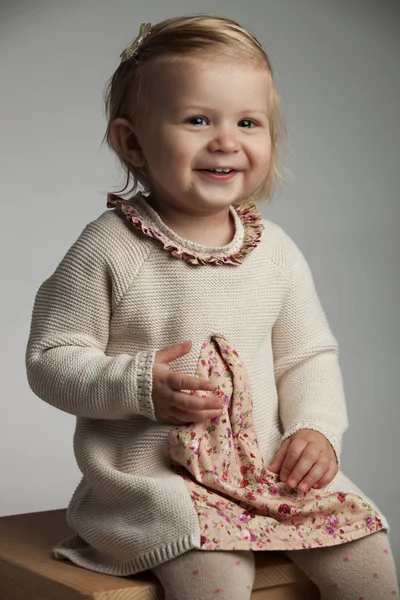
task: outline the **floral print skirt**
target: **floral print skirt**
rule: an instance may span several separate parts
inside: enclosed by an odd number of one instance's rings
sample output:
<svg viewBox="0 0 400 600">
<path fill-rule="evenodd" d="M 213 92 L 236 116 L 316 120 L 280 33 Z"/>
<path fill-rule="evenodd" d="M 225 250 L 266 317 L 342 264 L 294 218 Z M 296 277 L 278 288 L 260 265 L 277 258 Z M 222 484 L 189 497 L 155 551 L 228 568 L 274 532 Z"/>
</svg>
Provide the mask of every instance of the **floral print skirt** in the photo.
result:
<svg viewBox="0 0 400 600">
<path fill-rule="evenodd" d="M 201 535 L 201 548 L 205 550 L 293 550 L 336 545 L 363 537 L 383 528 L 379 513 L 358 495 L 351 493 L 332 493 L 325 490 L 312 489 L 305 493 L 289 488 L 287 484 L 279 481 L 279 476 L 266 469 L 257 441 L 252 416 L 252 398 L 246 368 L 236 352 L 223 337 L 214 337 L 203 343 L 196 376 L 212 381 L 223 404 L 222 416 L 206 422 L 174 427 L 169 434 L 170 454 L 177 472 L 183 477 L 199 519 Z"/>
</svg>

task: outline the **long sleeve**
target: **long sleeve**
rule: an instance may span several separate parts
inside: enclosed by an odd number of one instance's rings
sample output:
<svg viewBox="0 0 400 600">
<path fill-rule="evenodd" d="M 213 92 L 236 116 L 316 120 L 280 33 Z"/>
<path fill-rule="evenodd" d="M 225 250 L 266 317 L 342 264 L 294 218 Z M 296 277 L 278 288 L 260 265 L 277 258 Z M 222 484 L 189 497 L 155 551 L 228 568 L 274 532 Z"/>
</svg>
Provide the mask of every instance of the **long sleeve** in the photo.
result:
<svg viewBox="0 0 400 600">
<path fill-rule="evenodd" d="M 146 350 L 135 355 L 123 354 L 108 357 L 105 353 L 108 344 L 110 320 L 113 310 L 120 299 L 122 283 L 115 280 L 115 264 L 110 264 L 108 256 L 111 243 L 118 244 L 109 221 L 114 216 L 106 213 L 106 217 L 89 224 L 68 252 L 52 276 L 41 285 L 36 297 L 26 355 L 26 362 L 28 381 L 34 393 L 48 403 L 68 413 L 81 417 L 96 419 L 127 419 L 136 413 L 154 420 L 154 408 L 152 402 L 152 372 L 155 350 Z M 126 249 L 122 248 L 116 259 L 126 260 Z"/>
<path fill-rule="evenodd" d="M 338 345 L 330 330 L 326 317 L 317 295 L 310 270 L 302 254 L 293 243 L 294 251 L 290 286 L 272 333 L 276 383 L 278 392 L 280 417 L 283 430 L 283 441 L 301 429 L 312 429 L 321 433 L 330 441 L 339 461 L 340 457 L 342 436 L 347 428 L 347 415 L 341 374 L 338 358 Z"/>
</svg>

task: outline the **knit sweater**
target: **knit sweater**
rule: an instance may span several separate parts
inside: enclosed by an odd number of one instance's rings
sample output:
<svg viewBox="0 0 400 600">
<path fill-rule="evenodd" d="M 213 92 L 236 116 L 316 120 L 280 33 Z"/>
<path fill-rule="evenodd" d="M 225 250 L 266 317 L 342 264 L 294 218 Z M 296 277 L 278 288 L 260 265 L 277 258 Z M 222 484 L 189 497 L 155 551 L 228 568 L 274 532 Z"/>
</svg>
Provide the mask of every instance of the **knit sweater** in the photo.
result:
<svg viewBox="0 0 400 600">
<path fill-rule="evenodd" d="M 348 424 L 336 342 L 318 298 L 307 262 L 293 241 L 275 224 L 263 219 L 259 240 L 241 262 L 223 264 L 227 257 L 240 255 L 250 226 L 232 207 L 231 213 L 235 223 L 235 237 L 226 247 L 210 248 L 185 240 L 168 228 L 140 194 L 130 201 L 136 215 L 135 227 L 117 210 L 107 211 L 86 227 L 50 278 L 42 284 L 36 297 L 26 358 L 29 384 L 37 396 L 57 408 L 77 417 L 73 451 L 83 476 L 68 507 L 67 521 L 76 534 L 58 544 L 53 552 L 57 558 L 65 557 L 86 568 L 110 574 L 127 575 L 146 570 L 201 545 L 198 518 L 182 478 L 172 469 L 167 440 L 171 426 L 157 421 L 152 400 L 152 370 L 156 350 L 184 340 L 192 340 L 192 352 L 170 364 L 171 368 L 194 376 L 202 343 L 217 333 L 230 342 L 244 362 L 251 382 L 254 420 L 258 443 L 267 466 L 282 441 L 304 427 L 321 432 L 331 443 L 339 460 L 342 436 Z M 362 494 L 340 471 L 327 490 Z M 184 256 L 198 256 L 203 264 L 193 266 Z"/>
</svg>

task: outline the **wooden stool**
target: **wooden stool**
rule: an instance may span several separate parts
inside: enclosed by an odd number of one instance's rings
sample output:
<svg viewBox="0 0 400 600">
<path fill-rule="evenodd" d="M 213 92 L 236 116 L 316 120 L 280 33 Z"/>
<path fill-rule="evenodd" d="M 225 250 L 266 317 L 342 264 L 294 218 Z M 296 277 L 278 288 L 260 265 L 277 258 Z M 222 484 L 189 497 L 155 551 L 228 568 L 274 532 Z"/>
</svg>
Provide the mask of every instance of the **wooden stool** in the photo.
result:
<svg viewBox="0 0 400 600">
<path fill-rule="evenodd" d="M 77 567 L 67 560 L 59 561 L 52 558 L 51 549 L 57 542 L 71 533 L 66 523 L 64 510 L 51 511 L 10 516 L 0 518 L 0 600 L 162 600 L 163 592 L 158 582 L 152 575 L 147 573 L 132 577 L 117 577 L 100 574 Z M 320 596 L 316 588 L 293 563 L 277 554 L 270 552 L 256 552 L 257 570 L 251 600 L 317 600 Z"/>
</svg>

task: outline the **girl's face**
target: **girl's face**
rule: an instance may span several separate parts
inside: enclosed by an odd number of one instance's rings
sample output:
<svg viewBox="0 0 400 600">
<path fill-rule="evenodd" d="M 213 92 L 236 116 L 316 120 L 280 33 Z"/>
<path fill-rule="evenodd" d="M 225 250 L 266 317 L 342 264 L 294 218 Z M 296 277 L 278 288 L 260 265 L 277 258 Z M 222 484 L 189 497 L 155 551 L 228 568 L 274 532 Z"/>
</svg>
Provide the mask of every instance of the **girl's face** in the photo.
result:
<svg viewBox="0 0 400 600">
<path fill-rule="evenodd" d="M 214 61 L 194 61 L 181 60 L 158 68 L 150 96 L 146 120 L 136 133 L 138 141 L 145 159 L 155 195 L 160 202 L 167 202 L 180 211 L 193 215 L 212 215 L 249 196 L 265 179 L 269 168 L 271 145 L 267 110 L 269 75 L 267 71 L 218 59 Z"/>
</svg>

